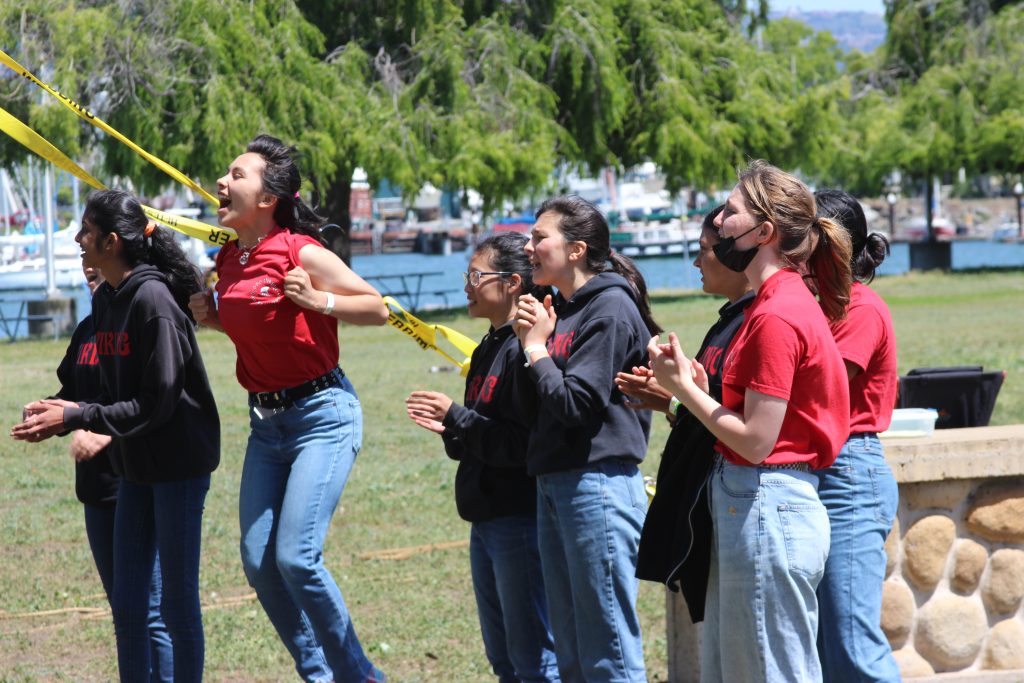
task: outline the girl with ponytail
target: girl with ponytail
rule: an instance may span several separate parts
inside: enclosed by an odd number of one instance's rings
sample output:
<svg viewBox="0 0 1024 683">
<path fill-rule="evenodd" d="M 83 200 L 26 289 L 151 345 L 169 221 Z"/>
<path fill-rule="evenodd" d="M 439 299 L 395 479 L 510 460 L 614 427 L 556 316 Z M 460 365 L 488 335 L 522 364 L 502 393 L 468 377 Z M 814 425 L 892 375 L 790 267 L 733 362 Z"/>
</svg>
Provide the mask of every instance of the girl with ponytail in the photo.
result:
<svg viewBox="0 0 1024 683">
<path fill-rule="evenodd" d="M 711 477 L 713 541 L 702 645 L 702 681 L 821 681 L 822 672 L 817 650 L 818 606 L 815 594 L 829 550 L 829 518 L 817 494 L 817 470 L 830 466 L 849 434 L 849 385 L 845 367 L 829 328 L 829 321 L 843 318 L 850 291 L 850 238 L 834 220 L 816 217 L 814 194 L 796 178 L 764 162 L 755 162 L 742 173 L 716 223 L 721 240 L 712 248 L 720 263 L 745 275 L 756 294 L 729 348 L 722 371 L 722 403 L 709 396 L 705 368 L 685 356 L 674 333 L 666 345 L 653 337 L 648 347 L 655 376 L 718 440 L 715 447 L 720 457 Z"/>
<path fill-rule="evenodd" d="M 630 260 L 610 251 L 609 227 L 596 207 L 577 196 L 552 198 L 541 205 L 525 251 L 532 266 L 534 283 L 557 288 L 557 297 L 520 296 L 515 327 L 529 367 L 520 367 L 521 408 L 533 417 L 527 454 L 527 471 L 537 479 L 538 541 L 561 680 L 646 682 L 639 621 L 635 607 L 638 585 L 635 573 L 639 540 L 646 509 L 646 495 L 638 466 L 646 454 L 651 415 L 649 410 L 633 411 L 615 384 L 616 374 L 646 363 L 645 341 L 659 330 L 651 315 L 644 280 Z"/>
<path fill-rule="evenodd" d="M 218 180 L 219 223 L 234 230 L 239 238 L 223 246 L 217 257 L 217 303 L 208 291 L 193 296 L 189 304 L 198 322 L 227 333 L 237 350 L 236 375 L 248 395 L 251 429 L 241 478 L 239 513 L 243 569 L 260 602 L 291 655 L 302 680 L 362 683 L 383 681 L 383 676 L 365 656 L 340 589 L 323 562 L 323 542 L 362 442 L 362 410 L 353 385 L 339 366 L 338 320 L 357 325 L 383 325 L 389 315 L 380 295 L 324 246 L 318 230 L 325 220 L 303 202 L 295 149 L 268 135 L 260 135 L 232 162 L 226 175 Z"/>
<path fill-rule="evenodd" d="M 470 563 L 480 625 L 487 658 L 499 682 L 528 681 L 536 683 L 557 683 L 559 676 L 552 641 L 537 542 L 536 481 L 526 472 L 526 449 L 529 432 L 528 419 L 516 401 L 515 377 L 525 358 L 512 328 L 519 295 L 527 293 L 542 297 L 550 290 L 533 284 L 530 264 L 522 248 L 527 240 L 523 234 L 509 232 L 492 235 L 477 246 L 464 277 L 469 316 L 488 319 L 491 327 L 474 351 L 466 380 L 463 406 L 437 391 L 414 391 L 406 400 L 407 415 L 418 425 L 441 436 L 447 456 L 459 462 L 454 485 L 458 514 L 470 524 Z"/>
<path fill-rule="evenodd" d="M 826 681 L 861 680 L 899 682 L 900 672 L 887 639 L 880 626 L 882 593 L 886 564 L 884 545 L 898 508 L 898 485 L 886 461 L 878 433 L 888 429 L 896 399 L 898 382 L 895 333 L 889 309 L 883 300 L 863 283 L 870 282 L 889 249 L 885 237 L 868 231 L 863 211 L 855 197 L 836 189 L 816 192 L 817 215 L 832 218 L 844 228 L 852 242 L 851 266 L 854 279 L 845 318 L 832 324 L 832 331 L 848 373 L 851 410 L 849 435 L 834 464 L 819 472 L 819 495 L 829 514 L 831 530 L 831 549 L 817 593 L 820 605 L 818 648 Z"/>
<path fill-rule="evenodd" d="M 90 403 L 49 398 L 26 406 L 27 419 L 12 430 L 14 437 L 34 442 L 65 431 L 81 429 L 114 437 L 109 452 L 114 471 L 121 477 L 114 517 L 112 606 L 121 681 L 148 681 L 155 663 L 151 662 L 148 625 L 150 586 L 158 553 L 162 583 L 162 603 L 160 609 L 172 642 L 174 681 L 195 682 L 202 680 L 205 649 L 198 582 L 202 513 L 211 473 L 219 464 L 220 428 L 218 414 L 187 308 L 188 296 L 201 290 L 201 279 L 167 229 L 148 222 L 137 199 L 124 192 L 103 189 L 89 196 L 76 240 L 81 246 L 83 267 L 97 269 L 105 279 L 93 296 L 94 343 L 88 354 L 98 359 L 101 399 Z"/>
</svg>

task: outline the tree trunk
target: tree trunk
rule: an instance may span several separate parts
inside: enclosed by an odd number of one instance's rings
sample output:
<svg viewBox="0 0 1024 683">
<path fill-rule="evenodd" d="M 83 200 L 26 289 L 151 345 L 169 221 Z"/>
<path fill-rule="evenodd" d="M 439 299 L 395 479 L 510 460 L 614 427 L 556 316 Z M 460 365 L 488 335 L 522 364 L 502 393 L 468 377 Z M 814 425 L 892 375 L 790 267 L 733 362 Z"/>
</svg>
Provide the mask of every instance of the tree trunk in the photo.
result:
<svg viewBox="0 0 1024 683">
<path fill-rule="evenodd" d="M 327 212 L 328 219 L 336 228 L 324 227 L 324 238 L 328 243 L 328 247 L 338 255 L 347 265 L 351 266 L 351 229 L 352 225 L 350 212 L 351 182 L 352 169 L 341 168 L 328 186 L 324 198 L 324 206 Z"/>
</svg>

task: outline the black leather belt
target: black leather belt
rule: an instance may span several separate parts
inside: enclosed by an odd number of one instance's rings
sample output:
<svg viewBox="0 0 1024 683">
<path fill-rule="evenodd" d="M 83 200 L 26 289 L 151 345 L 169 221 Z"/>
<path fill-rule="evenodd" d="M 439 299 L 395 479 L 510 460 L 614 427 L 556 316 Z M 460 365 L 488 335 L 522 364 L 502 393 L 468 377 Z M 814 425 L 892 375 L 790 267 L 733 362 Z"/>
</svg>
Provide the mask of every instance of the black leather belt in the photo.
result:
<svg viewBox="0 0 1024 683">
<path fill-rule="evenodd" d="M 293 387 L 271 392 L 249 392 L 249 399 L 250 405 L 271 409 L 281 409 L 290 408 L 296 401 L 310 396 L 328 387 L 340 385 L 345 373 L 337 367 L 320 376 Z"/>
</svg>

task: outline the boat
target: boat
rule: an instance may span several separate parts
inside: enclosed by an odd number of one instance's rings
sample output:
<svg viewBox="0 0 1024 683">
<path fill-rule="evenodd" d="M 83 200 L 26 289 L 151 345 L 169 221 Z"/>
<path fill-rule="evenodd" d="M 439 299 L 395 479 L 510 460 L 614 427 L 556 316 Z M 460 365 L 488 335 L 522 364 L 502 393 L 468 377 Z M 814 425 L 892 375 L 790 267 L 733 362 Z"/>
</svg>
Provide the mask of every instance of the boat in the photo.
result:
<svg viewBox="0 0 1024 683">
<path fill-rule="evenodd" d="M 45 290 L 47 286 L 46 277 L 45 235 L 37 233 L 0 236 L 0 290 Z M 75 239 L 79 229 L 77 221 L 72 220 L 66 228 L 53 231 L 54 275 L 54 286 L 59 289 L 72 289 L 87 284 L 82 270 L 81 250 Z M 214 262 L 206 252 L 206 245 L 202 241 L 174 231 L 175 237 L 187 257 L 205 274 L 213 268 Z M 197 218 L 199 211 L 195 209 L 170 208 L 167 213 Z"/>
<path fill-rule="evenodd" d="M 995 241 L 1011 243 L 1024 239 L 1024 232 L 1017 223 L 1005 222 L 996 227 L 991 234 L 991 239 Z"/>
<path fill-rule="evenodd" d="M 668 256 L 683 256 L 687 258 L 698 253 L 701 230 L 699 224 L 684 223 L 677 217 L 665 217 L 654 215 L 645 220 L 621 222 L 611 230 L 611 246 L 622 254 L 631 258 L 638 258 Z"/>
<path fill-rule="evenodd" d="M 46 290 L 45 234 L 12 234 L 0 237 L 0 290 Z M 80 249 L 74 238 L 78 231 L 77 223 L 73 221 L 68 228 L 53 232 L 54 266 L 54 286 L 58 288 L 73 288 L 85 285 Z"/>
<path fill-rule="evenodd" d="M 926 227 L 926 219 L 922 216 L 916 216 L 897 228 L 896 241 L 921 241 L 929 239 Z M 949 219 L 939 214 L 934 214 L 932 220 L 932 231 L 936 240 L 947 241 L 955 237 L 957 233 L 956 225 Z"/>
</svg>

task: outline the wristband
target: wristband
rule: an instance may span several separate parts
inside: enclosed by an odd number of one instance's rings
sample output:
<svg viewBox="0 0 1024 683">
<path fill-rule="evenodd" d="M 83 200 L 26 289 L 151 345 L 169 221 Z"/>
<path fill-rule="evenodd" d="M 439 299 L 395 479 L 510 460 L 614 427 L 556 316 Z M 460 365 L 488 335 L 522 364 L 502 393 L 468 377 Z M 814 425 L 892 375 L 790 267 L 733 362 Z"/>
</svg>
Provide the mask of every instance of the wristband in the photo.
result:
<svg viewBox="0 0 1024 683">
<path fill-rule="evenodd" d="M 335 302 L 335 297 L 333 293 L 328 291 L 324 294 L 326 294 L 327 300 L 322 312 L 325 315 L 330 315 L 333 310 Z"/>
<path fill-rule="evenodd" d="M 525 347 L 524 352 L 526 359 L 525 367 L 529 367 L 533 365 L 531 357 L 533 352 L 538 351 L 542 351 L 546 353 L 546 346 L 542 344 L 533 344 Z"/>
<path fill-rule="evenodd" d="M 680 400 L 673 395 L 670 399 L 668 409 L 669 407 L 669 414 L 674 418 L 678 418 L 679 412 L 682 405 Z"/>
</svg>

